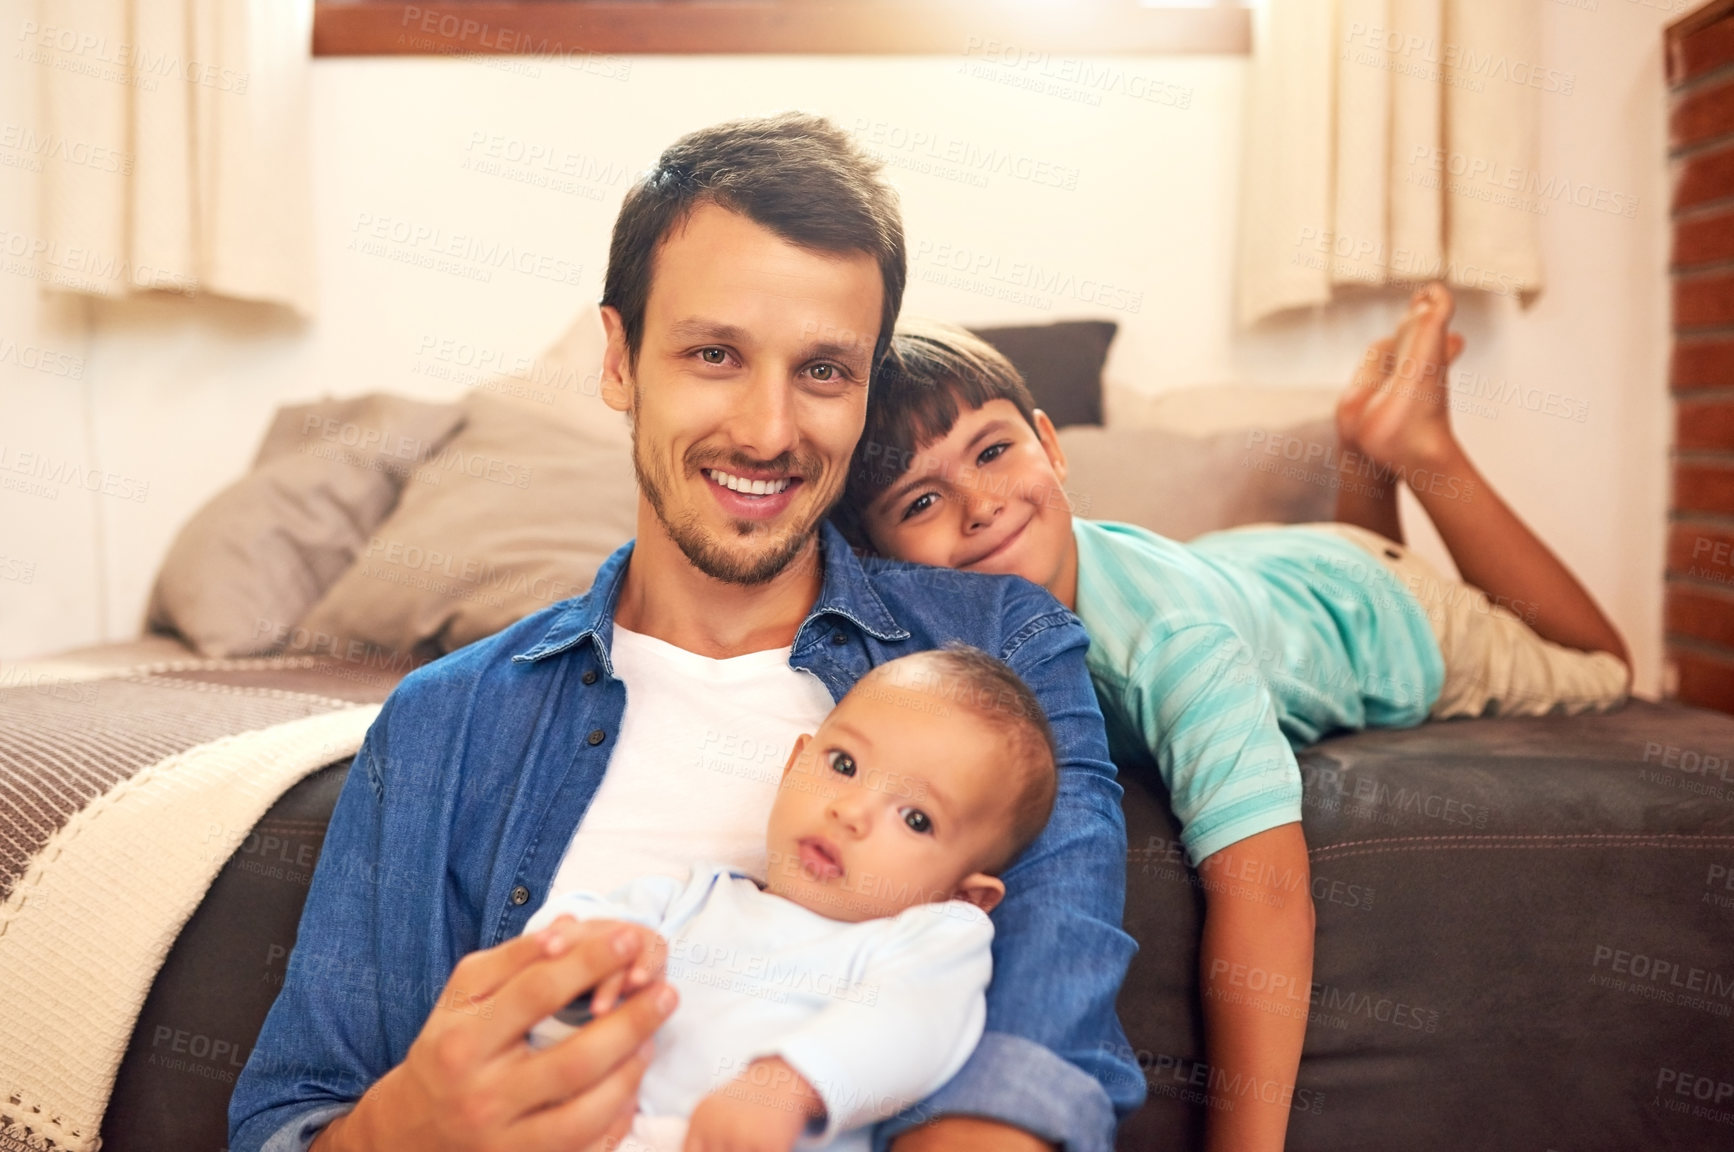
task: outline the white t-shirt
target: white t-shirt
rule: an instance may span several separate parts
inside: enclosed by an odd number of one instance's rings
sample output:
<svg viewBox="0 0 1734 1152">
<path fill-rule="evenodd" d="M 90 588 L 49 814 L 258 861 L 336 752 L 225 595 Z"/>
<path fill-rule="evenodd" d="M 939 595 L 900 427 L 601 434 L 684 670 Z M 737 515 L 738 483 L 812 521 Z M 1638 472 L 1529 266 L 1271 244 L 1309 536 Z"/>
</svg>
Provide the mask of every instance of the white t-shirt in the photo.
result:
<svg viewBox="0 0 1734 1152">
<path fill-rule="evenodd" d="M 696 861 L 715 861 L 762 880 L 767 872 L 766 825 L 788 754 L 799 734 L 814 732 L 835 704 L 820 679 L 789 666 L 790 646 L 721 660 L 702 656 L 615 624 L 611 649 L 613 672 L 625 683 L 627 702 L 617 742 L 602 780 L 557 869 L 549 899 L 570 891 L 611 892 L 640 877 L 654 874 L 684 880 Z"/>
</svg>

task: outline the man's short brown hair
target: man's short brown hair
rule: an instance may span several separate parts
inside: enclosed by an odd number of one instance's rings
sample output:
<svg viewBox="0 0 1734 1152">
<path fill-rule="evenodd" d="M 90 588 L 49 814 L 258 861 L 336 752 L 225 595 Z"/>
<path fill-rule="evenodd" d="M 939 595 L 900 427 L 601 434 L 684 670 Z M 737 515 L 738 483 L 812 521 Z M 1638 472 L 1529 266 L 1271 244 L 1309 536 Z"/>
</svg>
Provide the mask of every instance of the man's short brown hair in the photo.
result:
<svg viewBox="0 0 1734 1152">
<path fill-rule="evenodd" d="M 879 264 L 884 291 L 873 360 L 876 365 L 889 345 L 907 278 L 905 243 L 896 193 L 878 177 L 882 164 L 861 151 L 844 131 L 823 117 L 791 112 L 770 117 L 729 121 L 690 133 L 672 144 L 627 193 L 614 226 L 601 303 L 619 311 L 630 358 L 635 361 L 640 348 L 656 253 L 665 238 L 699 206 L 708 203 L 741 214 L 800 248 L 829 254 L 868 253 Z"/>
</svg>

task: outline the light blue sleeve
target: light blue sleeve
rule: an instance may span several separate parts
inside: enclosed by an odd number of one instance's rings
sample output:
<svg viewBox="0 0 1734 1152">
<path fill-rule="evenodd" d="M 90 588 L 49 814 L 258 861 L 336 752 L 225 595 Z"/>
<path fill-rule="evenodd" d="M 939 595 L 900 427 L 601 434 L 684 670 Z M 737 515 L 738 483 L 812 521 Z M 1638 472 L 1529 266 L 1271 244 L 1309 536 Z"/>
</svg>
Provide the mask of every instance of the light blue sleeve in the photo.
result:
<svg viewBox="0 0 1734 1152">
<path fill-rule="evenodd" d="M 822 1012 L 751 1059 L 779 1056 L 804 1077 L 826 1104 L 824 1128 L 809 1130 L 795 1147 L 818 1148 L 842 1133 L 899 1113 L 937 1091 L 965 1064 L 982 1036 L 986 1018 L 985 991 L 991 979 L 993 926 L 985 913 L 959 900 L 910 908 L 893 919 L 884 942 L 873 947 L 859 979 L 840 992 Z"/>
<path fill-rule="evenodd" d="M 570 915 L 579 920 L 608 919 L 630 921 L 661 932 L 678 897 L 701 878 L 696 868 L 691 878 L 685 881 L 659 875 L 638 877 L 607 895 L 581 890 L 560 894 L 547 901 L 527 923 L 523 934 L 528 935 L 550 924 L 561 915 Z"/>
<path fill-rule="evenodd" d="M 1170 791 L 1173 810 L 1182 824 L 1181 838 L 1194 865 L 1241 839 L 1302 819 L 1302 781 L 1292 748 L 1279 726 L 1275 705 L 1250 647 L 1227 625 L 1201 624 L 1182 628 L 1139 657 L 1123 690 L 1122 707 L 1151 752 Z"/>
</svg>

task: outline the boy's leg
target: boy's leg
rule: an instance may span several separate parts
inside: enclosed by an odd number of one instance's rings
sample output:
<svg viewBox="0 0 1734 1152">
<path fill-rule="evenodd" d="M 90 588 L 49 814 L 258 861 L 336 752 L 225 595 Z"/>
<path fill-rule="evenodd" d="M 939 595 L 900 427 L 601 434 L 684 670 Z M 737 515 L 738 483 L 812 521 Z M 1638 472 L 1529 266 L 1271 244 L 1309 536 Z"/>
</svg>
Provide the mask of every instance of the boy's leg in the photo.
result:
<svg viewBox="0 0 1734 1152">
<path fill-rule="evenodd" d="M 1336 423 L 1340 446 L 1346 451 L 1359 451 L 1355 436 L 1368 403 L 1382 391 L 1395 387 L 1415 387 L 1415 382 L 1393 377 L 1402 372 L 1415 373 L 1417 365 L 1398 363 L 1395 349 L 1419 320 L 1417 309 L 1412 305 L 1394 336 L 1375 341 L 1367 348 L 1350 383 L 1336 406 Z M 1335 520 L 1373 531 L 1394 542 L 1403 543 L 1396 471 L 1383 468 L 1365 479 L 1338 487 Z M 1463 345 L 1462 337 L 1452 332 L 1447 338 L 1446 365 L 1455 360 Z"/>
<path fill-rule="evenodd" d="M 1625 664 L 1606 652 L 1586 652 L 1559 645 L 1537 635 L 1514 610 L 1492 602 L 1480 589 L 1450 578 L 1412 550 L 1359 526 L 1335 522 L 1305 526 L 1349 540 L 1382 562 L 1421 606 L 1439 646 L 1446 672 L 1440 695 L 1428 713 L 1432 719 L 1485 715 L 1541 715 L 1556 710 L 1570 714 L 1612 706 L 1625 699 L 1628 676 Z"/>
<path fill-rule="evenodd" d="M 1337 521 L 1378 533 L 1385 538 L 1398 543 L 1404 540 L 1400 519 L 1395 474 L 1382 470 L 1362 481 L 1344 484 L 1338 488 L 1335 517 Z M 1390 376 L 1392 352 L 1396 342 L 1393 337 L 1373 342 L 1365 352 L 1350 384 L 1338 402 L 1336 416 L 1339 445 L 1346 451 L 1354 451 L 1353 432 L 1371 395 Z"/>
<path fill-rule="evenodd" d="M 1466 583 L 1487 594 L 1494 605 L 1511 605 L 1539 636 L 1565 648 L 1608 653 L 1630 668 L 1625 642 L 1580 583 L 1490 487 L 1459 444 L 1449 423 L 1446 367 L 1453 354 L 1448 328 L 1455 304 L 1447 288 L 1435 282 L 1419 290 L 1393 346 L 1394 372 L 1372 388 L 1348 415 L 1343 445 L 1366 454 L 1411 488 L 1438 531 Z"/>
</svg>

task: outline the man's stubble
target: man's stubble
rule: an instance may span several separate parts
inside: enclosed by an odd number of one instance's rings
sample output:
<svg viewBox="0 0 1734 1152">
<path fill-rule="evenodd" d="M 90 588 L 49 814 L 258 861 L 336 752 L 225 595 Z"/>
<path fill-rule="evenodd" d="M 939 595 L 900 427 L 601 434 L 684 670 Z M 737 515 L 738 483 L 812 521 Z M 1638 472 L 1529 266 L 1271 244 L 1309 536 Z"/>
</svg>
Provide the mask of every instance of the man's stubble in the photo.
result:
<svg viewBox="0 0 1734 1152">
<path fill-rule="evenodd" d="M 676 518 L 669 516 L 667 494 L 672 485 L 660 459 L 644 451 L 638 420 L 632 420 L 632 460 L 637 482 L 664 530 L 697 569 L 715 580 L 750 588 L 770 582 L 806 549 L 827 509 L 821 505 L 806 523 L 783 534 L 780 542 L 768 550 L 741 555 L 719 545 L 706 530 L 697 510 L 689 510 Z M 799 472 L 804 484 L 812 482 L 819 468 L 801 465 L 788 452 L 763 466 L 775 470 Z M 738 519 L 730 522 L 737 538 L 769 537 L 773 530 L 759 522 Z M 636 380 L 632 381 L 635 413 L 642 410 L 642 389 Z M 728 468 L 726 463 L 718 462 L 704 466 Z"/>
</svg>

